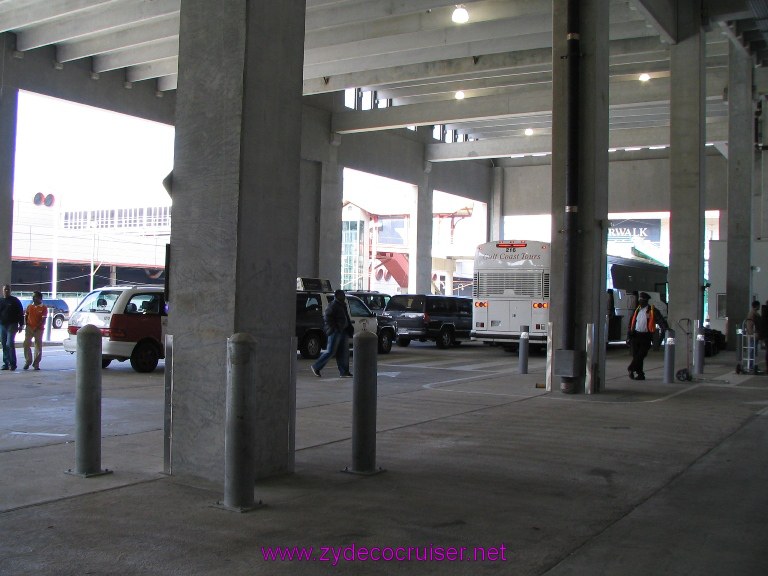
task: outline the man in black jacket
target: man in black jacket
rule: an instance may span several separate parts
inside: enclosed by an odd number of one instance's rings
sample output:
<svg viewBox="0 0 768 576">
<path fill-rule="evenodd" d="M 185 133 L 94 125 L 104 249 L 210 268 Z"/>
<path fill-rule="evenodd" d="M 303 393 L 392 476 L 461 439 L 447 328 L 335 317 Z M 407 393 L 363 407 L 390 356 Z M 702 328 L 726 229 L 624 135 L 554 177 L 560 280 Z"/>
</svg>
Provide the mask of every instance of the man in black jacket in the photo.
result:
<svg viewBox="0 0 768 576">
<path fill-rule="evenodd" d="M 352 375 L 349 370 L 348 337 L 352 335 L 353 331 L 351 320 L 348 313 L 345 294 L 343 290 L 335 290 L 334 299 L 329 303 L 324 312 L 324 329 L 328 337 L 328 344 L 326 350 L 311 367 L 312 372 L 317 378 L 321 376 L 321 371 L 332 356 L 336 357 L 337 364 L 341 377 L 351 377 Z"/>
<path fill-rule="evenodd" d="M 9 285 L 3 285 L 3 296 L 0 300 L 0 339 L 2 340 L 3 358 L 2 370 L 16 370 L 17 366 L 15 343 L 15 339 L 16 333 L 22 329 L 24 324 L 24 315 L 23 308 L 20 301 L 16 297 L 11 295 L 11 289 Z"/>
</svg>

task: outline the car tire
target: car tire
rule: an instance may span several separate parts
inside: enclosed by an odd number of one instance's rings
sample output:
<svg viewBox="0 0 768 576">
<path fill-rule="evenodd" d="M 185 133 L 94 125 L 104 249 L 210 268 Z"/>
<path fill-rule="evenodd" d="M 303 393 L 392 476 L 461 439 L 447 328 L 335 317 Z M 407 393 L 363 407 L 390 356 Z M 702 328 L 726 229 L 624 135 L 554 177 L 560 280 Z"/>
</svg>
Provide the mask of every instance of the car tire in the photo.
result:
<svg viewBox="0 0 768 576">
<path fill-rule="evenodd" d="M 382 354 L 387 354 L 391 352 L 393 340 L 392 334 L 387 330 L 380 332 L 378 339 L 378 352 Z"/>
<path fill-rule="evenodd" d="M 111 364 L 112 360 L 113 359 L 103 358 L 102 357 L 101 364 L 102 369 L 105 369 Z"/>
<path fill-rule="evenodd" d="M 55 316 L 52 323 L 54 328 L 58 329 L 62 328 L 64 321 L 63 317 L 61 316 Z"/>
<path fill-rule="evenodd" d="M 402 347 L 406 347 L 410 344 L 411 340 L 410 338 L 404 337 L 399 337 L 398 336 L 397 341 L 398 346 Z"/>
<path fill-rule="evenodd" d="M 450 347 L 453 343 L 453 331 L 448 327 L 443 327 L 440 332 L 436 340 L 436 344 L 438 348 L 442 349 L 446 349 Z"/>
<path fill-rule="evenodd" d="M 136 371 L 142 373 L 152 372 L 157 367 L 159 360 L 159 353 L 157 348 L 152 342 L 139 342 L 136 346 L 131 354 L 130 361 L 132 368 Z"/>
<path fill-rule="evenodd" d="M 307 359 L 315 359 L 319 357 L 322 349 L 322 344 L 321 337 L 317 334 L 313 333 L 305 336 L 300 345 L 299 350 L 302 358 Z"/>
</svg>

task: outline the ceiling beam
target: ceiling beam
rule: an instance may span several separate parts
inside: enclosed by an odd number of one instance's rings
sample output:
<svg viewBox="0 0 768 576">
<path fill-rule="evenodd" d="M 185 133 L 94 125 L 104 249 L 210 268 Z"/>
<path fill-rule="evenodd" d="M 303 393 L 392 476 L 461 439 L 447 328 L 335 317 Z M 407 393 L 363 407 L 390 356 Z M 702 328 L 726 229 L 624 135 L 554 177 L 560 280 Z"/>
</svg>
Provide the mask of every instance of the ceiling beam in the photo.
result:
<svg viewBox="0 0 768 576">
<path fill-rule="evenodd" d="M 349 110 L 332 114 L 332 132 L 343 133 L 365 132 L 414 126 L 455 123 L 465 121 L 550 113 L 552 105 L 552 91 L 551 84 L 511 87 L 507 94 L 457 100 L 450 100 L 362 111 Z M 634 81 L 609 81 L 610 106 L 633 106 L 656 102 L 665 102 L 669 100 L 669 78 L 661 78 L 644 84 Z M 719 68 L 707 74 L 707 97 L 721 98 L 727 79 L 727 73 Z"/>
<path fill-rule="evenodd" d="M 144 44 L 151 43 L 166 39 L 174 38 L 178 39 L 179 31 L 179 14 L 173 14 L 165 18 L 161 18 L 126 29 L 107 33 L 57 45 L 57 61 L 62 62 L 67 62 L 100 54 L 140 46 Z"/>
<path fill-rule="evenodd" d="M 441 143 L 427 144 L 425 161 L 438 162 L 497 158 L 521 155 L 547 154 L 552 152 L 551 135 L 511 137 L 447 144 Z M 609 131 L 609 148 L 616 149 L 656 146 L 669 146 L 669 126 L 651 128 L 619 129 Z M 706 124 L 706 142 L 720 142 L 728 139 L 728 125 L 725 119 Z"/>
<path fill-rule="evenodd" d="M 33 2 L 15 2 L 7 8 L 0 7 L 0 32 L 15 30 L 39 25 L 70 16 L 79 12 L 86 12 L 100 6 L 111 4 L 115 0 L 38 0 Z"/>
<path fill-rule="evenodd" d="M 465 75 L 479 75 L 502 71 L 528 72 L 551 71 L 551 62 L 552 54 L 550 46 L 533 49 L 529 46 L 519 50 L 471 55 L 453 58 L 443 53 L 430 61 L 376 68 L 370 66 L 366 69 L 355 73 L 342 72 L 323 76 L 313 76 L 313 71 L 305 67 L 304 95 L 331 92 L 360 87 L 365 88 L 393 84 L 403 83 L 408 85 Z M 641 37 L 629 39 L 610 41 L 611 64 L 629 63 L 638 60 L 645 62 L 669 61 L 669 47 L 654 37 Z"/>
<path fill-rule="evenodd" d="M 178 74 L 178 56 L 155 62 L 133 66 L 127 69 L 126 74 L 126 80 L 129 82 L 137 82 L 145 80 L 158 78 L 164 76 Z"/>
<path fill-rule="evenodd" d="M 152 19 L 170 16 L 179 12 L 181 0 L 154 0 L 150 2 L 137 2 L 133 0 L 126 0 L 126 2 L 112 6 L 100 6 L 96 9 L 91 10 L 87 18 L 72 16 L 66 16 L 55 20 L 17 33 L 17 50 L 25 51 L 51 44 L 56 44 L 67 41 L 113 30 L 120 30 Z"/>
<path fill-rule="evenodd" d="M 179 42 L 178 37 L 150 44 L 146 44 L 132 49 L 106 53 L 94 56 L 93 61 L 92 70 L 99 73 L 122 68 L 126 68 L 170 58 L 177 58 L 179 51 Z"/>
<path fill-rule="evenodd" d="M 671 2 L 668 0 L 631 0 L 631 4 L 637 11 L 643 15 L 647 22 L 653 25 L 661 37 L 667 42 L 673 44 L 677 43 L 678 39 L 677 28 L 677 19 L 676 2 Z"/>
</svg>

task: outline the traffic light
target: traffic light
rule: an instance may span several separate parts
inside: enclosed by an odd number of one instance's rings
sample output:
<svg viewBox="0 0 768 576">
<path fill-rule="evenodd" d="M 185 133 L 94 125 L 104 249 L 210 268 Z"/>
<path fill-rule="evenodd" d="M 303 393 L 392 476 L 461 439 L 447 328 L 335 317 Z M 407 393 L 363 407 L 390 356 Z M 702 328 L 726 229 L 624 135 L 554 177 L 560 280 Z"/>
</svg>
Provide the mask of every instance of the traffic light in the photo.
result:
<svg viewBox="0 0 768 576">
<path fill-rule="evenodd" d="M 49 194 L 45 195 L 39 192 L 34 195 L 33 201 L 34 205 L 38 206 L 43 205 L 47 207 L 53 206 L 55 202 L 55 198 L 53 194 Z"/>
</svg>

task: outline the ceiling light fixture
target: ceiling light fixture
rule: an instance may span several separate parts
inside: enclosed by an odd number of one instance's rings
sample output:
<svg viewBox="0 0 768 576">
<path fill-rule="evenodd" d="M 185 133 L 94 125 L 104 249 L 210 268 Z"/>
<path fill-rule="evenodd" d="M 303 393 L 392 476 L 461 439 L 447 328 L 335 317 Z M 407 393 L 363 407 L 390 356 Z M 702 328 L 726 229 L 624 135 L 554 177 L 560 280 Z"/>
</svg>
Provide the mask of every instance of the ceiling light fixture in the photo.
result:
<svg viewBox="0 0 768 576">
<path fill-rule="evenodd" d="M 526 128 L 524 132 L 526 136 L 532 136 L 534 132 L 532 128 Z"/>
<path fill-rule="evenodd" d="M 460 90 L 455 93 L 455 99 L 459 100 L 463 100 L 465 97 L 465 93 L 462 91 Z"/>
<path fill-rule="evenodd" d="M 469 18 L 468 12 L 462 4 L 458 4 L 452 14 L 452 20 L 454 23 L 461 24 L 468 22 Z"/>
<path fill-rule="evenodd" d="M 639 75 L 638 79 L 642 82 L 648 82 L 651 78 L 649 74 L 647 73 L 643 73 Z"/>
</svg>

